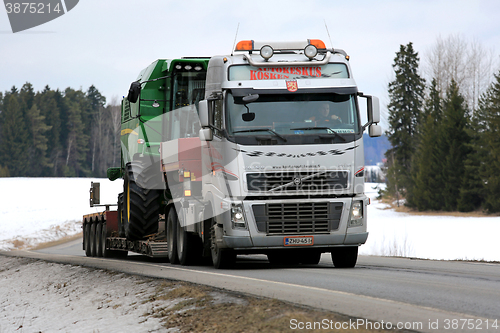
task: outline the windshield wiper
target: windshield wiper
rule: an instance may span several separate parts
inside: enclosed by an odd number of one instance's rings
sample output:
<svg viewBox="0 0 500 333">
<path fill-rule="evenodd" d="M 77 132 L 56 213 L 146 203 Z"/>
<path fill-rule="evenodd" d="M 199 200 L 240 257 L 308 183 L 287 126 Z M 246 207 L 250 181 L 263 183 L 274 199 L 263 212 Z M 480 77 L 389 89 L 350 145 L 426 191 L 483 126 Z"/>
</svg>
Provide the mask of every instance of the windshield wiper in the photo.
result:
<svg viewBox="0 0 500 333">
<path fill-rule="evenodd" d="M 324 129 L 330 131 L 331 134 L 332 132 L 336 136 L 340 138 L 344 141 L 346 141 L 346 139 L 341 135 L 339 133 L 328 127 L 312 126 L 311 127 L 307 127 L 293 128 L 289 129 L 292 130 L 309 130 Z"/>
<path fill-rule="evenodd" d="M 266 131 L 271 133 L 282 139 L 283 141 L 287 142 L 287 139 L 286 139 L 281 135 L 274 131 L 274 130 L 266 128 L 253 128 L 255 129 L 242 130 L 234 131 L 233 134 L 236 133 L 251 132 Z"/>
</svg>

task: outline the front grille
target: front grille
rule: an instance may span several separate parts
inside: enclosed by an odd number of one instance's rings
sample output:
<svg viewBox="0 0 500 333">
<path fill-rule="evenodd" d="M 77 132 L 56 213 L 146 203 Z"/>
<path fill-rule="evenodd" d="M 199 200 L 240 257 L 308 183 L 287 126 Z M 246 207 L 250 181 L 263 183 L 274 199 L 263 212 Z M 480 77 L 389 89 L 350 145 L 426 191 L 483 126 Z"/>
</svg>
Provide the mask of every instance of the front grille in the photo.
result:
<svg viewBox="0 0 500 333">
<path fill-rule="evenodd" d="M 343 205 L 342 203 L 321 202 L 297 202 L 293 203 L 279 203 L 257 204 L 252 206 L 257 226 L 258 232 L 265 232 L 270 235 L 285 234 L 306 234 L 325 233 L 338 229 L 341 217 Z"/>
<path fill-rule="evenodd" d="M 247 187 L 249 191 L 281 193 L 289 191 L 298 192 L 296 191 L 311 193 L 346 189 L 348 185 L 348 171 L 325 171 L 323 172 L 286 172 L 264 173 L 250 173 L 246 175 L 247 183 Z"/>
</svg>

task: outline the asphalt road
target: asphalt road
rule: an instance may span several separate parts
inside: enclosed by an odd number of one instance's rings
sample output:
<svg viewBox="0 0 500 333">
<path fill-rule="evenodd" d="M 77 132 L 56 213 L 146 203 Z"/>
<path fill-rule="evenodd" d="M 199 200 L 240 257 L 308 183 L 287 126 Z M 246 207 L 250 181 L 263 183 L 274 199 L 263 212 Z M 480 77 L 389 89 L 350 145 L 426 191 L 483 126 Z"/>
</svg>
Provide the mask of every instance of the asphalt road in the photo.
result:
<svg viewBox="0 0 500 333">
<path fill-rule="evenodd" d="M 194 282 L 234 291 L 279 299 L 336 312 L 373 321 L 385 321 L 411 330 L 427 332 L 500 332 L 500 264 L 448 261 L 419 260 L 402 258 L 360 256 L 356 267 L 352 269 L 334 269 L 329 254 L 324 254 L 319 265 L 282 267 L 269 264 L 265 256 L 240 256 L 235 268 L 230 270 L 217 270 L 209 266 L 181 266 L 164 263 L 141 256 L 131 255 L 125 260 L 86 258 L 81 248 L 81 240 L 34 252 L 17 252 L 18 255 L 55 261 L 108 269 L 149 276 Z"/>
</svg>

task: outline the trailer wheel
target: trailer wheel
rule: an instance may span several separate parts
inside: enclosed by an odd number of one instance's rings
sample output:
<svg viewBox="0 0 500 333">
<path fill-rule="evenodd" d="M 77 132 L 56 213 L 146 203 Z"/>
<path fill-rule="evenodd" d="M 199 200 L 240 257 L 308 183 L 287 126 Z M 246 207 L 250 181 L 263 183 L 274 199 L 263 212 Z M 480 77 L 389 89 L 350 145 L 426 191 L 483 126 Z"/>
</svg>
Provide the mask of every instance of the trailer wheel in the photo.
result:
<svg viewBox="0 0 500 333">
<path fill-rule="evenodd" d="M 177 215 L 175 211 L 175 207 L 171 206 L 168 210 L 168 213 L 166 221 L 167 244 L 168 254 L 168 258 L 171 264 L 178 264 L 179 262 L 177 250 L 177 225 L 178 227 Z"/>
<path fill-rule="evenodd" d="M 236 253 L 232 249 L 228 249 L 220 248 L 217 245 L 215 231 L 216 225 L 215 220 L 212 225 L 211 232 L 211 251 L 213 266 L 218 269 L 230 268 L 234 266 L 236 259 Z"/>
<path fill-rule="evenodd" d="M 358 251 L 358 247 L 357 246 L 353 247 L 344 247 L 332 248 L 331 255 L 333 263 L 336 268 L 351 268 L 355 267 L 357 261 Z"/>
<path fill-rule="evenodd" d="M 124 224 L 124 204 L 123 206 L 124 200 L 124 194 L 123 192 L 118 195 L 118 206 L 117 210 L 118 214 L 118 229 L 119 237 L 124 237 L 126 236 Z"/>
<path fill-rule="evenodd" d="M 85 253 L 87 257 L 90 257 L 91 255 L 90 234 L 91 223 L 85 223 L 84 228 L 84 241 Z"/>
<path fill-rule="evenodd" d="M 103 222 L 98 222 L 96 228 L 96 256 L 99 257 L 103 257 L 103 252 L 102 235 Z"/>
<path fill-rule="evenodd" d="M 159 201 L 161 191 L 157 190 L 159 178 L 159 166 L 157 171 L 155 163 L 150 168 L 140 161 L 134 161 L 127 164 L 124 176 L 124 186 L 123 217 L 125 233 L 127 239 L 132 241 L 144 239 L 148 236 L 156 234 L 158 230 L 158 218 L 160 211 L 160 206 Z"/>
<path fill-rule="evenodd" d="M 91 257 L 95 257 L 96 255 L 96 223 L 91 223 L 90 228 L 89 242 L 90 254 Z"/>
</svg>

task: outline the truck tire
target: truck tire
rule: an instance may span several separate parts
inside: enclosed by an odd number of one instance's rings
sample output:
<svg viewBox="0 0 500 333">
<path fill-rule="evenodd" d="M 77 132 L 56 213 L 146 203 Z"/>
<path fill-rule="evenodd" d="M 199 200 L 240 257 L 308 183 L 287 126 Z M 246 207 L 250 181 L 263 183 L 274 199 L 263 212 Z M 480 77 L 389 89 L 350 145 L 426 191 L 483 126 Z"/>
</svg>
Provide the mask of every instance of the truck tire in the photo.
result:
<svg viewBox="0 0 500 333">
<path fill-rule="evenodd" d="M 103 247 L 102 230 L 103 224 L 100 220 L 97 224 L 96 229 L 96 257 L 103 257 Z"/>
<path fill-rule="evenodd" d="M 177 225 L 176 239 L 177 247 L 177 254 L 181 265 L 193 265 L 201 261 L 202 247 L 201 240 L 196 236 L 192 234 L 187 232 L 184 227 L 182 227 L 179 220 L 179 222 Z"/>
<path fill-rule="evenodd" d="M 159 199 L 162 191 L 154 189 L 158 178 L 159 170 L 153 170 L 156 164 L 146 169 L 144 162 L 134 161 L 127 164 L 124 176 L 124 184 L 123 221 L 126 237 L 129 241 L 141 240 L 157 233 L 158 227 L 160 208 Z"/>
<path fill-rule="evenodd" d="M 343 247 L 333 248 L 331 252 L 332 262 L 336 268 L 351 268 L 355 267 L 357 261 L 358 251 L 358 247 L 356 246 L 354 247 Z"/>
<path fill-rule="evenodd" d="M 124 216 L 124 194 L 123 192 L 118 195 L 118 206 L 117 210 L 118 214 L 118 231 L 119 237 L 126 237 L 126 233 L 125 232 L 123 216 Z"/>
<path fill-rule="evenodd" d="M 178 227 L 177 215 L 175 211 L 175 207 L 171 206 L 168 210 L 166 221 L 167 248 L 168 250 L 168 258 L 171 264 L 178 264 L 179 262 L 177 251 L 177 225 Z"/>
<path fill-rule="evenodd" d="M 90 255 L 91 257 L 95 257 L 96 255 L 96 222 L 95 224 L 94 222 L 90 224 L 89 245 L 90 251 Z"/>
<path fill-rule="evenodd" d="M 211 253 L 213 265 L 216 269 L 221 269 L 230 268 L 234 266 L 236 260 L 236 256 L 235 252 L 231 249 L 219 248 L 217 245 L 215 232 L 216 224 L 214 219 L 212 218 L 213 224 L 212 222 L 211 235 Z"/>
<path fill-rule="evenodd" d="M 90 229 L 91 225 L 90 223 L 86 223 L 84 226 L 84 243 L 85 253 L 87 257 L 91 257 L 91 253 L 90 248 L 91 250 L 90 241 Z"/>
</svg>

